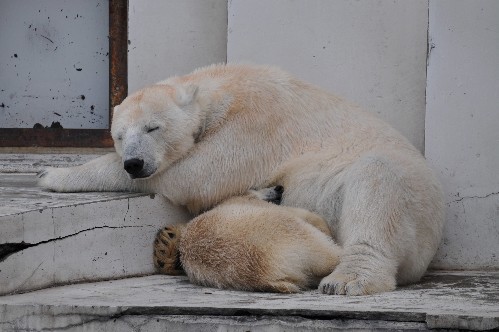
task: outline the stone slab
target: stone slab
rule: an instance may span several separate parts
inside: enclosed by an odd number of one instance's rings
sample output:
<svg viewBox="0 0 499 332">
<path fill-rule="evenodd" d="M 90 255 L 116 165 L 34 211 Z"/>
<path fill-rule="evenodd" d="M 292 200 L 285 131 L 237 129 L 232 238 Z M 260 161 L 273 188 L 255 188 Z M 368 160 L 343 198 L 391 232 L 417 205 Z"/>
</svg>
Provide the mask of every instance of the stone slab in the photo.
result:
<svg viewBox="0 0 499 332">
<path fill-rule="evenodd" d="M 2 174 L 0 180 L 0 295 L 27 291 L 55 285 L 77 282 L 102 280 L 149 274 L 154 272 L 152 257 L 152 243 L 157 230 L 169 223 L 183 222 L 191 218 L 184 209 L 174 206 L 161 196 L 132 193 L 54 193 L 35 187 L 35 174 Z"/>
<path fill-rule="evenodd" d="M 35 175 L 30 173 L 26 174 L 22 173 L 18 174 L 0 174 L 0 217 L 8 216 L 35 211 L 43 211 L 43 209 L 69 206 L 87 203 L 100 202 L 144 196 L 144 194 L 137 193 L 115 192 L 94 192 L 72 193 L 57 193 L 46 190 L 37 186 L 37 179 Z"/>
<path fill-rule="evenodd" d="M 44 153 L 40 152 L 45 148 L 36 148 L 32 149 L 26 148 L 16 148 L 19 150 L 29 149 L 31 152 L 24 152 L 14 153 L 8 148 L 0 148 L 0 173 L 36 173 L 47 167 L 68 167 L 80 165 L 102 155 L 114 151 L 111 149 L 97 149 L 77 148 L 71 149 L 68 151 L 57 153 Z M 53 148 L 52 150 L 57 150 L 57 148 Z M 6 153 L 5 149 L 9 149 Z"/>
<path fill-rule="evenodd" d="M 309 321 L 308 330 L 315 326 L 318 330 L 342 326 L 348 327 L 347 323 L 358 324 L 360 330 L 372 324 L 370 328 L 382 327 L 383 322 L 389 322 L 384 328 L 423 330 L 436 328 L 482 330 L 499 328 L 499 272 L 458 272 L 441 271 L 429 273 L 419 284 L 400 288 L 393 292 L 369 296 L 351 297 L 323 295 L 314 290 L 298 294 L 278 294 L 231 291 L 202 287 L 190 284 L 186 277 L 177 277 L 156 275 L 112 281 L 64 286 L 22 294 L 0 297 L 0 330 L 26 331 L 30 329 L 55 329 L 67 331 L 95 328 L 108 331 L 152 331 L 156 328 L 168 326 L 184 326 L 188 330 L 203 322 L 212 327 L 219 327 L 224 324 L 233 326 L 224 330 L 239 330 L 235 327 L 257 326 L 260 331 L 265 324 L 273 326 L 275 331 L 292 330 L 286 328 L 286 324 L 304 324 Z"/>
</svg>

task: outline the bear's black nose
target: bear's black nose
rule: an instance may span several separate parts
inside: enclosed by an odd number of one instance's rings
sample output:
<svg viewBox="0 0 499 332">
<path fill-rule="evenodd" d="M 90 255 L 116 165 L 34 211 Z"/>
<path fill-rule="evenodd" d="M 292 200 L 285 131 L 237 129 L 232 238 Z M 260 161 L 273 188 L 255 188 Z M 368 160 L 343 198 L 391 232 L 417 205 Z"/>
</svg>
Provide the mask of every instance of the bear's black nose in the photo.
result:
<svg viewBox="0 0 499 332">
<path fill-rule="evenodd" d="M 124 161 L 124 169 L 130 174 L 135 176 L 136 175 L 143 169 L 144 161 L 140 159 L 134 158 L 132 159 L 131 159 Z"/>
</svg>

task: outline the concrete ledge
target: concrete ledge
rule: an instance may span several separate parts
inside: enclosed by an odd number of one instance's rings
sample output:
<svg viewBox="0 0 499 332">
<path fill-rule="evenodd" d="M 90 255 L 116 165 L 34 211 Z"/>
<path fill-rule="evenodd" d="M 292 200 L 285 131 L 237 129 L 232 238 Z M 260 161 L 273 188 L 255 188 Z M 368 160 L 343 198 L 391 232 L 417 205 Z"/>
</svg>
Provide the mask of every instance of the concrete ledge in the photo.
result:
<svg viewBox="0 0 499 332">
<path fill-rule="evenodd" d="M 79 318 L 73 317 L 73 324 L 68 324 L 71 318 L 61 319 L 56 319 L 58 328 L 46 328 L 50 331 L 91 331 L 122 332 L 132 331 L 149 332 L 165 331 L 198 332 L 203 331 L 207 332 L 214 331 L 236 331 L 240 332 L 279 331 L 293 332 L 306 331 L 321 331 L 325 332 L 351 330 L 356 331 L 385 331 L 389 330 L 398 331 L 428 331 L 424 323 L 415 323 L 380 321 L 348 320 L 339 319 L 325 320 L 310 319 L 298 317 L 242 316 L 206 316 L 184 315 L 152 315 L 148 316 L 138 315 L 125 315 L 108 318 L 99 316 Z M 36 320 L 29 319 L 31 324 L 25 324 L 10 323 L 4 324 L 6 331 L 20 331 L 32 332 L 31 327 Z M 35 317 L 46 323 L 36 323 L 39 328 L 49 326 L 54 326 L 47 321 L 54 319 L 50 315 L 42 318 Z"/>
<path fill-rule="evenodd" d="M 0 297 L 0 330 L 27 331 L 31 330 L 54 329 L 60 331 L 90 330 L 121 331 L 155 331 L 159 329 L 186 330 L 215 330 L 221 328 L 227 331 L 259 330 L 286 331 L 302 330 L 307 331 L 353 328 L 357 330 L 424 330 L 438 328 L 455 329 L 487 330 L 499 327 L 499 272 L 440 272 L 428 273 L 420 284 L 397 289 L 393 292 L 371 296 L 353 297 L 323 295 L 315 291 L 292 295 L 225 291 L 191 285 L 185 277 L 152 276 L 94 283 L 65 286 L 16 295 Z"/>
<path fill-rule="evenodd" d="M 164 197 L 132 193 L 90 193 L 62 194 L 45 191 L 35 186 L 36 180 L 34 174 L 2 174 L 0 178 L 2 185 L 0 189 L 0 295 L 33 290 L 60 284 L 110 279 L 149 274 L 154 272 L 152 260 L 152 242 L 158 229 L 169 223 L 185 221 L 190 218 L 183 209 L 172 206 Z"/>
<path fill-rule="evenodd" d="M 113 151 L 113 149 L 88 149 L 82 148 L 71 149 L 71 153 L 49 153 L 40 153 L 45 149 L 38 147 L 33 150 L 29 148 L 16 148 L 19 149 L 26 149 L 31 150 L 36 153 L 5 153 L 5 148 L 0 148 L 0 173 L 36 173 L 50 166 L 53 167 L 69 167 L 83 164 L 102 155 Z M 52 148 L 49 150 L 58 150 L 57 148 Z M 59 150 L 65 150 L 63 148 Z"/>
</svg>

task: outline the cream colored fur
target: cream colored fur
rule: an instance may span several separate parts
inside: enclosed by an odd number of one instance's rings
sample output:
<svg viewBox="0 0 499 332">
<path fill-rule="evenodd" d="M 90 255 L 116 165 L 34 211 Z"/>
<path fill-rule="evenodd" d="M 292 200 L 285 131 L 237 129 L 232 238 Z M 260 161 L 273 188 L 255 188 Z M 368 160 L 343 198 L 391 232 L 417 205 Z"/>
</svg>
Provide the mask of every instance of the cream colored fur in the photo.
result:
<svg viewBox="0 0 499 332">
<path fill-rule="evenodd" d="M 115 109 L 112 128 L 116 152 L 74 168 L 48 169 L 41 174 L 40 185 L 57 191 L 130 190 L 161 193 L 177 204 L 185 205 L 194 213 L 200 212 L 231 196 L 241 194 L 253 187 L 260 188 L 279 184 L 285 187 L 283 205 L 304 208 L 324 216 L 335 236 L 335 240 L 344 248 L 341 262 L 333 272 L 322 280 L 319 289 L 328 294 L 360 295 L 393 290 L 396 285 L 418 281 L 425 271 L 439 244 L 444 220 L 442 197 L 440 187 L 421 154 L 398 132 L 382 121 L 335 96 L 273 67 L 245 65 L 217 65 L 200 69 L 186 76 L 174 77 L 130 95 Z M 123 161 L 138 158 L 144 161 L 143 179 L 132 180 L 123 169 Z"/>
<path fill-rule="evenodd" d="M 247 195 L 228 199 L 213 209 L 198 216 L 181 229 L 176 230 L 181 234 L 178 247 L 183 268 L 193 283 L 227 289 L 291 293 L 317 286 L 322 278 L 330 274 L 339 262 L 341 248 L 334 243 L 326 223 L 320 216 L 303 209 L 280 206 L 260 200 L 256 191 Z"/>
</svg>

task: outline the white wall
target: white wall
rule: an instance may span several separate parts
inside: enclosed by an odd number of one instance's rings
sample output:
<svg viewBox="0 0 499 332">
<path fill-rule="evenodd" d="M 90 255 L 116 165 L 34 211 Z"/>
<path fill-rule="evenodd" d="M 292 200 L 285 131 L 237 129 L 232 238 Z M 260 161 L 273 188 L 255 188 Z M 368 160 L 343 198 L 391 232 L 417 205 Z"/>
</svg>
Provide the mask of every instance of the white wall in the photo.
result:
<svg viewBox="0 0 499 332">
<path fill-rule="evenodd" d="M 402 0 L 392 1 L 309 0 L 305 1 L 279 0 L 231 0 L 228 9 L 228 35 L 227 58 L 229 62 L 245 60 L 257 63 L 275 64 L 305 79 L 361 105 L 366 109 L 378 114 L 403 133 L 421 151 L 424 147 L 424 125 L 425 105 L 427 28 L 428 6 L 427 0 L 409 1 Z"/>
<path fill-rule="evenodd" d="M 447 217 L 444 239 L 434 265 L 443 268 L 462 268 L 473 269 L 499 267 L 499 1 L 493 0 L 468 1 L 463 0 L 430 0 L 430 25 L 429 36 L 432 49 L 429 57 L 426 126 L 426 155 L 430 163 L 437 171 L 446 191 Z"/>
<path fill-rule="evenodd" d="M 424 127 L 426 43 L 427 27 L 427 0 L 389 2 L 364 0 L 359 2 L 319 0 L 305 1 L 277 0 L 231 0 L 207 0 L 203 1 L 191 0 L 149 1 L 129 0 L 129 92 L 173 75 L 186 73 L 197 67 L 217 62 L 246 60 L 257 63 L 275 64 L 305 79 L 347 98 L 380 115 L 407 136 L 421 151 L 424 147 Z"/>
<path fill-rule="evenodd" d="M 129 59 L 128 76 L 129 92 L 133 92 L 140 88 L 157 82 L 173 75 L 185 74 L 198 67 L 226 61 L 227 31 L 227 0 L 150 0 L 146 1 L 138 0 L 129 0 Z"/>
</svg>

